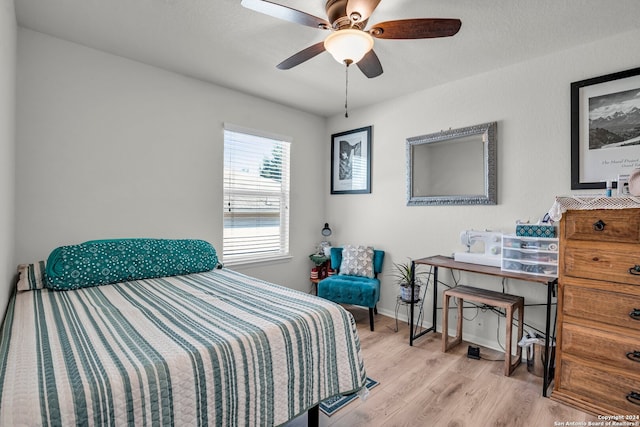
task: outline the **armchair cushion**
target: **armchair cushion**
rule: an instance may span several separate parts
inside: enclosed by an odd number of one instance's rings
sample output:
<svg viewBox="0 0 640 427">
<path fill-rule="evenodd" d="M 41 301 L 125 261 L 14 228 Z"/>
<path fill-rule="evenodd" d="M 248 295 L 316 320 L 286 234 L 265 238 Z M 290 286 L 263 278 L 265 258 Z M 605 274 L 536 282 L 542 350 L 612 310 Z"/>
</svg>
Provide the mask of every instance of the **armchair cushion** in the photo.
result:
<svg viewBox="0 0 640 427">
<path fill-rule="evenodd" d="M 373 265 L 374 251 L 372 247 L 359 246 L 345 245 L 342 251 L 342 260 L 340 266 L 339 274 L 344 275 L 362 276 L 373 279 L 375 277 Z"/>
<path fill-rule="evenodd" d="M 357 305 L 371 308 L 375 307 L 380 295 L 380 283 L 379 279 L 373 279 L 360 276 L 334 275 L 321 281 L 318 286 L 318 296 L 331 301 L 347 304 Z"/>
</svg>

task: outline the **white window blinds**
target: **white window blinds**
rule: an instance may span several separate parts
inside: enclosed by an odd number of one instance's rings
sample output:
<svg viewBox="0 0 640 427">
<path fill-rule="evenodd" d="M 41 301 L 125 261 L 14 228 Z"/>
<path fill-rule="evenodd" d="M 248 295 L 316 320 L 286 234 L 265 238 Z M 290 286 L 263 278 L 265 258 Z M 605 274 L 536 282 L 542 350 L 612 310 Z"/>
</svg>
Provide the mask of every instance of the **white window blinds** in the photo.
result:
<svg viewBox="0 0 640 427">
<path fill-rule="evenodd" d="M 289 187 L 290 142 L 281 137 L 268 135 L 258 131 L 248 130 L 225 124 L 224 137 L 224 205 L 223 258 L 224 262 L 256 260 L 289 255 Z"/>
</svg>

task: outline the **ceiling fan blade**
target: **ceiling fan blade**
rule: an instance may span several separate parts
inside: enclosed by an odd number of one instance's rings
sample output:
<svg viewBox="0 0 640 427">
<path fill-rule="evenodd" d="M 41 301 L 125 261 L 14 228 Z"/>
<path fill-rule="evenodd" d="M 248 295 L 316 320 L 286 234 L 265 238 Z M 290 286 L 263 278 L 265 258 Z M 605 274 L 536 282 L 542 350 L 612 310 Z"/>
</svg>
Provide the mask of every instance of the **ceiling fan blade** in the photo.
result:
<svg viewBox="0 0 640 427">
<path fill-rule="evenodd" d="M 324 19 L 317 17 L 295 9 L 265 0 L 242 0 L 241 5 L 249 9 L 277 18 L 299 24 L 316 28 L 325 29 L 331 28 L 330 23 Z"/>
<path fill-rule="evenodd" d="M 297 53 L 283 61 L 279 64 L 277 66 L 278 69 L 285 70 L 292 68 L 308 60 L 325 51 L 324 40 L 311 46 Z"/>
<path fill-rule="evenodd" d="M 379 59 L 373 50 L 370 50 L 357 64 L 358 67 L 363 73 L 366 77 L 371 78 L 377 77 L 383 73 L 383 70 Z"/>
<path fill-rule="evenodd" d="M 347 16 L 351 18 L 354 13 L 360 14 L 360 18 L 357 20 L 358 22 L 365 21 L 369 18 L 380 2 L 382 0 L 348 0 L 347 7 Z"/>
<path fill-rule="evenodd" d="M 410 19 L 389 21 L 383 22 L 373 25 L 369 32 L 374 37 L 384 39 L 412 39 L 433 38 L 453 36 L 458 32 L 461 26 L 461 21 L 458 19 L 436 19 L 425 18 L 421 19 Z"/>
</svg>

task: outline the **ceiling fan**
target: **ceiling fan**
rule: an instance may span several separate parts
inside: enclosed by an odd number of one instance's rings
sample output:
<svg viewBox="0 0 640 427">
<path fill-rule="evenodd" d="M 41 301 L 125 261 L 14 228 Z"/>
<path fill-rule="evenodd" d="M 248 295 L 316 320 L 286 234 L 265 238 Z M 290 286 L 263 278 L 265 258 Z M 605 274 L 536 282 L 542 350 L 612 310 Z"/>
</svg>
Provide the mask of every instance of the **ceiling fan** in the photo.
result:
<svg viewBox="0 0 640 427">
<path fill-rule="evenodd" d="M 354 62 L 367 78 L 373 78 L 382 74 L 383 70 L 379 59 L 373 50 L 374 38 L 383 39 L 417 39 L 447 37 L 455 35 L 461 27 L 461 21 L 457 19 L 443 19 L 421 18 L 396 20 L 377 23 L 365 30 L 369 19 L 381 0 L 327 0 L 325 7 L 328 20 L 323 19 L 289 7 L 265 0 L 242 0 L 241 4 L 246 8 L 287 21 L 331 32 L 325 40 L 302 50 L 278 64 L 277 68 L 285 70 L 296 66 L 327 50 L 339 62 L 348 66 Z"/>
</svg>

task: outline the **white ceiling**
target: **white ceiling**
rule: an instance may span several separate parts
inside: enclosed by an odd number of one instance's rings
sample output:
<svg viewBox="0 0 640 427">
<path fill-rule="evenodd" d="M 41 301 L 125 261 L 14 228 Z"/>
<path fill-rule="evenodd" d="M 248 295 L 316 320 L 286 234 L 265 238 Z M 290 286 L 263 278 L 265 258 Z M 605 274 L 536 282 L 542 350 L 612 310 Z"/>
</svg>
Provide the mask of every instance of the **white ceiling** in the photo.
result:
<svg viewBox="0 0 640 427">
<path fill-rule="evenodd" d="M 18 24 L 23 27 L 274 101 L 326 117 L 344 111 L 345 69 L 326 52 L 290 70 L 284 71 L 276 69 L 277 64 L 298 51 L 322 40 L 328 32 L 276 19 L 242 7 L 239 0 L 15 0 Z M 367 79 L 355 66 L 349 69 L 349 109 L 380 102 L 399 96 L 617 34 L 640 28 L 640 0 L 383 0 L 371 17 L 369 23 L 408 18 L 459 18 L 462 22 L 461 30 L 455 37 L 420 40 L 377 40 L 374 48 L 385 71 L 379 78 Z M 325 19 L 324 0 L 273 0 Z"/>
</svg>

